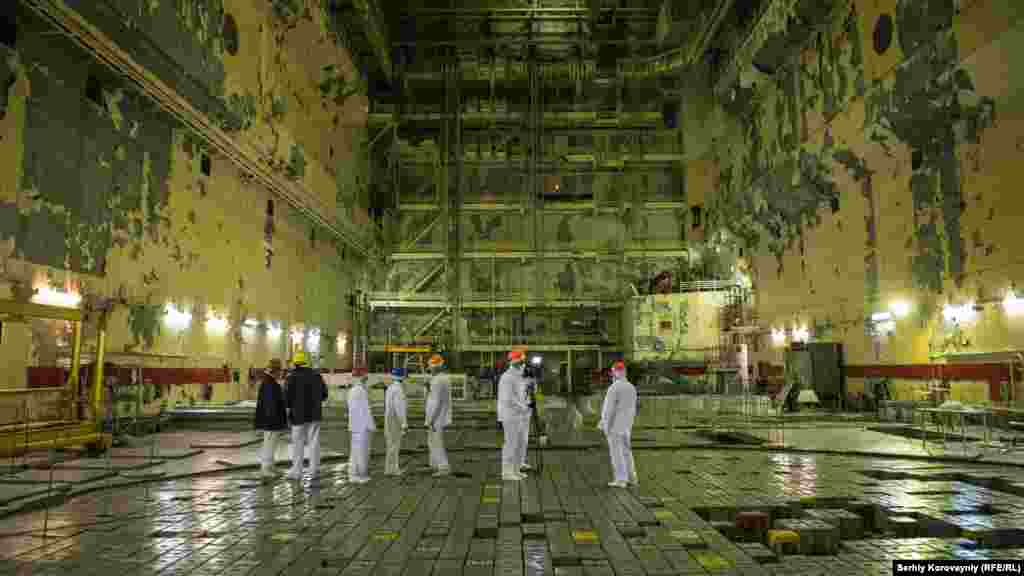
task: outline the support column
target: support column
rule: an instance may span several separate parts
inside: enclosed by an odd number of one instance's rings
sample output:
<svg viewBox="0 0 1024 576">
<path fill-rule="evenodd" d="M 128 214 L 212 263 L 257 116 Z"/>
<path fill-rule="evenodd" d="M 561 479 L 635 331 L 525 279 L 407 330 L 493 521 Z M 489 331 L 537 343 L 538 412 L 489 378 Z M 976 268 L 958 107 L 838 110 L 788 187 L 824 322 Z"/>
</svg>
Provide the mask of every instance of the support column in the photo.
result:
<svg viewBox="0 0 1024 576">
<path fill-rule="evenodd" d="M 104 383 L 105 343 L 108 317 L 107 311 L 102 311 L 98 319 L 97 326 L 96 347 L 93 382 L 92 398 L 94 419 L 97 426 L 98 432 L 102 432 L 103 423 L 102 410 L 103 405 Z"/>
<path fill-rule="evenodd" d="M 73 345 L 70 372 L 66 387 L 70 401 L 69 412 L 65 419 L 72 421 L 77 421 L 79 417 L 78 403 L 81 399 L 80 380 L 79 374 L 80 370 L 82 327 L 82 321 L 73 322 Z"/>
</svg>

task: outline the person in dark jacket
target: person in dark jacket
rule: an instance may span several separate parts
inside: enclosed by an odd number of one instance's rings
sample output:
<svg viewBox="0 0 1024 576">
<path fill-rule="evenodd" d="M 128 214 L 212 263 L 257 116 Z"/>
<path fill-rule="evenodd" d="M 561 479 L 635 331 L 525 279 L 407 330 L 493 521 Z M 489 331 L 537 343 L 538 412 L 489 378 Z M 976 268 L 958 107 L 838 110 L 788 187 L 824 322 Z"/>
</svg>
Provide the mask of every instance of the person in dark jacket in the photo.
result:
<svg viewBox="0 0 1024 576">
<path fill-rule="evenodd" d="M 293 359 L 295 368 L 288 377 L 286 383 L 286 400 L 290 416 L 292 436 L 292 466 L 287 478 L 294 480 L 301 479 L 305 449 L 308 444 L 309 450 L 309 470 L 311 477 L 316 478 L 319 472 L 320 456 L 319 434 L 322 417 L 322 403 L 328 399 L 327 386 L 322 376 L 308 367 L 304 352 L 297 352 Z"/>
<path fill-rule="evenodd" d="M 274 465 L 276 448 L 279 441 L 281 432 L 288 428 L 287 412 L 284 393 L 280 383 L 282 372 L 282 362 L 278 359 L 272 359 L 261 376 L 261 383 L 258 395 L 255 419 L 255 428 L 264 432 L 262 448 L 260 454 L 261 473 L 263 477 L 269 479 L 276 476 L 277 471 Z"/>
</svg>

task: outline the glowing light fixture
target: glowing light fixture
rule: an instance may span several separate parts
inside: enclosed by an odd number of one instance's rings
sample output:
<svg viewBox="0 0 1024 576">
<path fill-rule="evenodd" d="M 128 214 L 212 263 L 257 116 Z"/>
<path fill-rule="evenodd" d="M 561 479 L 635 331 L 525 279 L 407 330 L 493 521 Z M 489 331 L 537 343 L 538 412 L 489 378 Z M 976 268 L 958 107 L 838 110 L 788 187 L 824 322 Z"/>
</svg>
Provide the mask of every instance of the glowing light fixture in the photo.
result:
<svg viewBox="0 0 1024 576">
<path fill-rule="evenodd" d="M 250 319 L 245 320 L 244 325 L 245 327 L 252 328 L 258 328 L 260 324 L 260 320 L 250 318 Z"/>
<path fill-rule="evenodd" d="M 32 301 L 39 304 L 68 308 L 77 308 L 81 301 L 81 296 L 77 294 L 69 292 L 55 290 L 48 287 L 38 288 L 37 293 L 32 297 Z"/>
<path fill-rule="evenodd" d="M 534 366 L 540 366 L 542 362 L 542 358 L 539 356 L 533 356 L 531 359 L 531 364 Z"/>
<path fill-rule="evenodd" d="M 975 319 L 976 315 L 973 302 L 969 302 L 959 306 L 955 306 L 947 304 L 943 310 L 943 316 L 946 321 L 952 323 L 957 324 L 969 322 Z"/>
<path fill-rule="evenodd" d="M 227 329 L 229 325 L 228 320 L 222 316 L 218 315 L 211 311 L 208 312 L 205 324 L 208 329 L 216 331 L 222 331 Z"/>
<path fill-rule="evenodd" d="M 1013 289 L 1012 289 L 1007 292 L 1002 304 L 1005 312 L 1009 315 L 1019 315 L 1024 314 L 1024 298 L 1017 297 Z"/>
<path fill-rule="evenodd" d="M 905 317 L 909 314 L 910 310 L 910 304 L 905 301 L 895 301 L 890 304 L 889 309 L 896 318 L 901 318 Z"/>
<path fill-rule="evenodd" d="M 880 312 L 872 314 L 871 318 L 872 322 L 877 323 L 887 322 L 892 320 L 893 314 L 889 312 Z"/>
<path fill-rule="evenodd" d="M 191 313 L 177 309 L 173 304 L 167 304 L 165 307 L 165 321 L 169 326 L 180 329 L 188 327 L 191 323 L 192 317 Z"/>
<path fill-rule="evenodd" d="M 276 323 L 272 323 L 268 325 L 267 332 L 268 337 L 272 338 L 276 338 L 280 336 L 283 332 L 281 326 Z"/>
<path fill-rule="evenodd" d="M 319 354 L 321 341 L 321 331 L 317 328 L 312 328 L 307 335 L 307 343 L 305 347 L 307 351 L 315 355 Z"/>
<path fill-rule="evenodd" d="M 336 341 L 336 347 L 338 355 L 344 354 L 347 345 L 348 339 L 347 334 L 342 333 L 337 336 Z"/>
<path fill-rule="evenodd" d="M 296 328 L 291 331 L 290 337 L 292 344 L 297 345 L 301 344 L 303 340 L 303 332 Z"/>
<path fill-rule="evenodd" d="M 794 328 L 793 335 L 794 341 L 801 342 L 807 342 L 809 338 L 809 331 L 806 326 L 802 326 L 798 328 Z"/>
<path fill-rule="evenodd" d="M 772 338 L 773 344 L 779 346 L 784 344 L 786 339 L 786 334 L 784 330 L 772 328 Z"/>
</svg>

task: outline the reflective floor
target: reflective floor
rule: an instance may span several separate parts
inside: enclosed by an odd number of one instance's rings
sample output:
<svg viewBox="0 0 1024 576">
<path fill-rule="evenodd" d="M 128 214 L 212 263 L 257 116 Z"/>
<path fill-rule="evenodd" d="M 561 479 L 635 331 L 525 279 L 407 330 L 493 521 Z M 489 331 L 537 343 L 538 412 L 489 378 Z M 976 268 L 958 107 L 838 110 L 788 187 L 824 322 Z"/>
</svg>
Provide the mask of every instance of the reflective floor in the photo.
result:
<svg viewBox="0 0 1024 576">
<path fill-rule="evenodd" d="M 161 434 L 157 445 L 114 449 L 111 459 L 67 461 L 53 468 L 60 494 L 50 487 L 49 470 L 14 471 L 0 480 L 0 492 L 12 508 L 28 499 L 49 497 L 53 506 L 0 519 L 0 574 L 118 575 L 123 574 L 269 575 L 346 574 L 603 574 L 889 574 L 893 559 L 1024 558 L 1024 468 L 1002 465 L 785 452 L 703 445 L 693 432 L 638 429 L 634 445 L 641 486 L 629 490 L 610 488 L 608 453 L 592 430 L 571 438 L 553 434 L 550 445 L 576 448 L 530 448 L 530 462 L 536 469 L 522 484 L 499 481 L 498 432 L 465 422 L 447 434 L 454 477 L 435 479 L 426 474 L 422 432 L 410 434 L 402 460 L 408 474 L 399 480 L 382 476 L 382 434 L 375 439 L 371 484 L 349 485 L 344 468 L 348 443 L 343 425 L 330 422 L 323 436 L 325 463 L 319 480 L 260 482 L 255 476 L 255 433 L 179 431 Z M 796 542 L 772 546 L 770 529 L 796 532 Z M 18 492 L 44 486 L 50 490 L 26 497 Z M 277 453 L 284 466 L 288 446 Z M 855 428 L 847 435 L 857 444 Z"/>
</svg>

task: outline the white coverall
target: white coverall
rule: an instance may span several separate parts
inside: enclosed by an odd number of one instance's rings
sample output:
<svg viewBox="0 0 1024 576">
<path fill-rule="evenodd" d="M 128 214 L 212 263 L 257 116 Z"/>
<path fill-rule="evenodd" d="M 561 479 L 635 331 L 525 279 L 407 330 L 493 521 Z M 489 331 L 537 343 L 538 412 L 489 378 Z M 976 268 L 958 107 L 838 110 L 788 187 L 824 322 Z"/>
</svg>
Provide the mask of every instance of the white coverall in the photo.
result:
<svg viewBox="0 0 1024 576">
<path fill-rule="evenodd" d="M 449 471 L 449 464 L 444 443 L 444 428 L 452 424 L 451 411 L 451 396 L 449 378 L 446 374 L 437 374 L 432 377 L 425 407 L 425 424 L 428 428 L 427 435 L 428 446 L 430 453 L 430 466 L 437 473 L 444 474 Z"/>
<path fill-rule="evenodd" d="M 385 475 L 397 475 L 402 474 L 398 463 L 402 440 L 407 428 L 407 404 L 401 381 L 395 379 L 387 388 L 385 399 L 385 434 L 386 446 Z"/>
<path fill-rule="evenodd" d="M 349 478 L 354 481 L 369 481 L 368 468 L 371 436 L 376 429 L 370 409 L 365 383 L 361 382 L 352 386 L 349 391 L 348 396 L 349 428 L 351 432 L 350 459 Z"/>
<path fill-rule="evenodd" d="M 614 474 L 614 484 L 638 484 L 636 472 L 630 444 L 632 427 L 636 412 L 637 394 L 634 386 L 622 375 L 616 375 L 614 382 L 608 389 L 604 400 L 599 427 L 606 435 L 609 446 L 611 462 Z"/>
<path fill-rule="evenodd" d="M 520 479 L 524 477 L 519 470 L 524 458 L 525 448 L 522 444 L 523 438 L 522 428 L 529 423 L 529 408 L 523 395 L 524 387 L 523 366 L 519 364 L 510 367 L 500 378 L 498 388 L 498 400 L 497 404 L 498 420 L 502 423 L 503 431 L 502 462 L 502 476 L 506 479 Z"/>
</svg>

